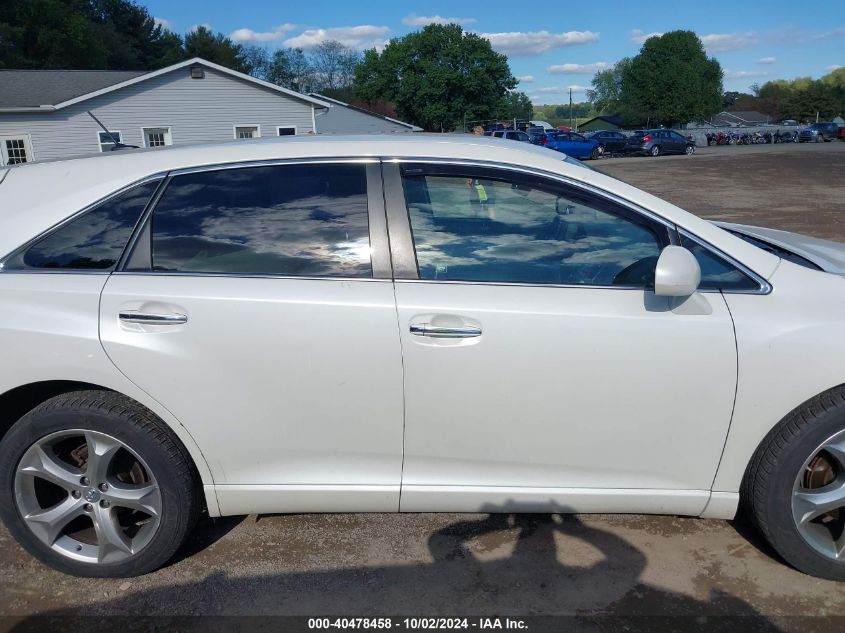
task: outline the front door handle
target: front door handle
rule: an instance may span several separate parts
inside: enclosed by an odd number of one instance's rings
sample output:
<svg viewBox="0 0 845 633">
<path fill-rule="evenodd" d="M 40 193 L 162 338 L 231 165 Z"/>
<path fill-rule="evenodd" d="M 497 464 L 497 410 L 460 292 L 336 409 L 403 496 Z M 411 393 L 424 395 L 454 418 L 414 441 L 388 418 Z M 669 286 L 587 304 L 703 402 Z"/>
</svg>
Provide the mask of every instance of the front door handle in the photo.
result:
<svg viewBox="0 0 845 633">
<path fill-rule="evenodd" d="M 436 338 L 466 338 L 479 337 L 482 333 L 482 329 L 477 326 L 458 326 L 454 327 L 436 326 L 429 323 L 415 323 L 410 325 L 410 331 L 412 335 Z"/>
<path fill-rule="evenodd" d="M 148 313 L 136 311 L 122 311 L 118 314 L 121 322 L 130 323 L 152 325 L 168 325 L 183 324 L 187 323 L 187 316 L 182 314 L 162 314 Z"/>
</svg>

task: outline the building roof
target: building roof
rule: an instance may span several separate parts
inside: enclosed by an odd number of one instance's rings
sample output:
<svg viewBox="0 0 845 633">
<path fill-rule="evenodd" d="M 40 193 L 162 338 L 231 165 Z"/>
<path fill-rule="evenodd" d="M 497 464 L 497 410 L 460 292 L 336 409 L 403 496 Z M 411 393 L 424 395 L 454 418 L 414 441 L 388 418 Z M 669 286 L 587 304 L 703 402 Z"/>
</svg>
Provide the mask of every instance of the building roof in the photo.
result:
<svg viewBox="0 0 845 633">
<path fill-rule="evenodd" d="M 59 103 L 135 78 L 148 71 L 69 70 L 0 70 L 0 85 L 4 86 L 0 93 L 0 107 L 35 107 L 47 105 L 54 106 Z"/>
<path fill-rule="evenodd" d="M 711 123 L 715 125 L 738 125 L 764 123 L 768 122 L 770 117 L 759 112 L 753 111 L 724 111 L 714 115 L 711 119 Z"/>
<path fill-rule="evenodd" d="M 581 127 L 590 123 L 597 120 L 601 120 L 618 127 L 623 127 L 623 122 L 618 115 L 599 115 L 581 123 L 580 126 Z"/>
<path fill-rule="evenodd" d="M 421 132 L 424 130 L 417 126 L 356 106 L 313 92 L 307 94 L 310 96 L 335 106 L 341 106 L 368 115 L 375 117 L 400 125 L 405 126 L 416 132 Z"/>
<path fill-rule="evenodd" d="M 320 107 L 329 107 L 329 103 L 276 85 L 199 58 L 192 58 L 155 71 L 96 71 L 74 70 L 0 70 L 0 112 L 49 112 L 123 88 L 186 67 L 200 65 Z"/>
</svg>

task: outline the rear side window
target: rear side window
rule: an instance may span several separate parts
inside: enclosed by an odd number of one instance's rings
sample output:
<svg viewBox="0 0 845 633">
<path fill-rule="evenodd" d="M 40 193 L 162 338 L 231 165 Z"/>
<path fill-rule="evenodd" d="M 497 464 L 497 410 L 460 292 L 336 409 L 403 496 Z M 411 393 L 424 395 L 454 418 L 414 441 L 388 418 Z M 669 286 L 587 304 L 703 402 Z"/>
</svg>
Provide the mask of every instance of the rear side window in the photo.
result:
<svg viewBox="0 0 845 633">
<path fill-rule="evenodd" d="M 7 269 L 111 270 L 116 265 L 141 215 L 161 181 L 157 180 L 138 185 L 103 202 L 89 211 L 58 228 L 21 253 L 15 255 L 3 266 Z"/>
<path fill-rule="evenodd" d="M 727 261 L 719 257 L 703 246 L 681 234 L 681 245 L 692 252 L 696 258 L 701 269 L 701 281 L 698 289 L 711 290 L 746 290 L 751 291 L 758 290 L 760 286 L 756 281 Z"/>
<path fill-rule="evenodd" d="M 361 164 L 304 164 L 267 166 L 206 171 L 176 176 L 169 183 L 152 215 L 152 265 L 154 270 L 195 273 L 260 274 L 303 276 L 372 277 L 370 252 L 366 179 L 366 166 Z"/>
</svg>

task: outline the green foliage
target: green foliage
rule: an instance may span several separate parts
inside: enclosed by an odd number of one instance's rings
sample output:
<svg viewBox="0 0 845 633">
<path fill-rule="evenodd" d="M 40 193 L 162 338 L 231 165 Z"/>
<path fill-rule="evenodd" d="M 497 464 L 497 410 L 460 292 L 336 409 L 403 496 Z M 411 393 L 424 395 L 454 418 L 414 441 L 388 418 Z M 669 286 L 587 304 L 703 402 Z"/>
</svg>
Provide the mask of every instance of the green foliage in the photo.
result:
<svg viewBox="0 0 845 633">
<path fill-rule="evenodd" d="M 517 119 L 531 119 L 533 114 L 533 106 L 529 98 L 524 92 L 514 91 L 509 91 L 501 101 L 494 115 L 494 118 L 506 120 Z"/>
<path fill-rule="evenodd" d="M 464 120 L 492 119 L 517 82 L 511 73 L 506 57 L 494 51 L 489 41 L 473 33 L 467 33 L 457 24 L 442 25 L 432 24 L 419 31 L 389 42 L 381 54 L 374 50 L 366 51 L 355 71 L 354 88 L 357 96 L 369 104 L 384 99 L 393 102 L 400 117 L 429 131 L 450 131 L 462 126 Z"/>
<path fill-rule="evenodd" d="M 186 58 L 199 57 L 240 72 L 249 73 L 253 68 L 244 56 L 243 47 L 220 33 L 215 34 L 203 26 L 199 26 L 185 36 L 184 47 Z"/>
<path fill-rule="evenodd" d="M 617 113 L 624 109 L 622 98 L 622 80 L 623 74 L 630 66 L 632 62 L 631 58 L 623 58 L 610 68 L 596 73 L 592 81 L 592 90 L 587 91 L 587 97 L 593 104 L 597 111 L 605 113 Z"/>
<path fill-rule="evenodd" d="M 722 108 L 727 110 L 746 99 L 753 98 L 753 95 L 736 91 L 728 91 L 723 94 L 722 101 Z M 736 109 L 742 109 L 741 107 Z"/>
<path fill-rule="evenodd" d="M 694 120 L 703 120 L 719 111 L 722 105 L 722 70 L 717 60 L 708 58 L 697 35 L 690 31 L 673 31 L 658 37 L 649 38 L 644 44 L 639 54 L 621 69 L 621 86 L 619 101 L 623 113 L 659 121 L 665 124 L 684 123 Z"/>
<path fill-rule="evenodd" d="M 0 67 L 14 68 L 139 69 L 157 68 L 184 58 L 181 38 L 157 25 L 147 9 L 128 0 L 3 0 L 0 4 Z"/>
<path fill-rule="evenodd" d="M 803 77 L 792 80 L 774 80 L 757 87 L 755 96 L 745 95 L 734 103 L 730 109 L 737 110 L 754 110 L 769 115 L 773 120 L 782 119 L 794 119 L 802 121 L 815 121 L 817 116 L 822 120 L 829 120 L 845 111 L 845 68 L 833 71 L 817 80 L 807 77 Z"/>
<path fill-rule="evenodd" d="M 277 49 L 269 62 L 266 74 L 266 80 L 289 89 L 305 91 L 313 88 L 313 69 L 303 50 L 299 48 Z"/>
</svg>

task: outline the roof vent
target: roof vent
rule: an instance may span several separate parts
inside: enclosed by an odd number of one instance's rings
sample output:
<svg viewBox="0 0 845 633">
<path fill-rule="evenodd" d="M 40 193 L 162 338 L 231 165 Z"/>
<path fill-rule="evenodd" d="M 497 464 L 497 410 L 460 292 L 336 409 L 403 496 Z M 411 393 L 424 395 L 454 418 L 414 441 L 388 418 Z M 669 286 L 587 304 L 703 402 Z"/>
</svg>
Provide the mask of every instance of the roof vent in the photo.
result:
<svg viewBox="0 0 845 633">
<path fill-rule="evenodd" d="M 204 79 L 204 69 L 200 66 L 193 66 L 190 70 L 190 75 L 192 79 Z"/>
</svg>

